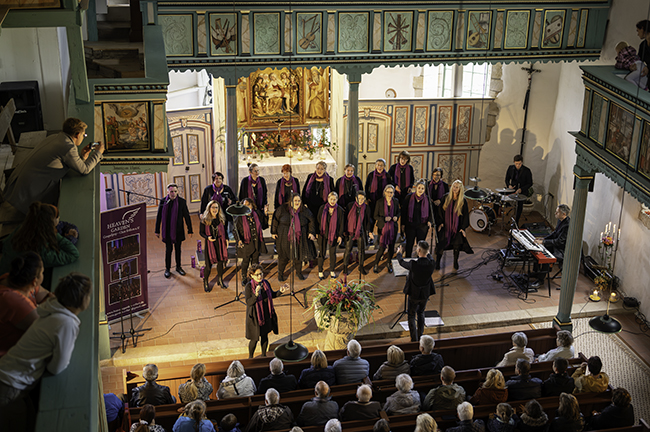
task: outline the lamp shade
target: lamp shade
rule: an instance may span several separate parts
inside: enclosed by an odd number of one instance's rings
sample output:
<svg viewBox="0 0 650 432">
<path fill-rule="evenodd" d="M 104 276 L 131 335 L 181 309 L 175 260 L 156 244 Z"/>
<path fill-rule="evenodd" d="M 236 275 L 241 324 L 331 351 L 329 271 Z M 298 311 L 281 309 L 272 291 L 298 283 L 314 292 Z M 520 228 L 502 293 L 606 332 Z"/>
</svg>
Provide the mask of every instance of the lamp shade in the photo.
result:
<svg viewBox="0 0 650 432">
<path fill-rule="evenodd" d="M 241 216 L 245 216 L 251 213 L 251 209 L 245 205 L 237 203 L 230 206 L 226 209 L 226 213 L 234 217 Z"/>
<path fill-rule="evenodd" d="M 589 322 L 590 327 L 594 330 L 603 333 L 616 333 L 621 331 L 622 327 L 619 321 L 606 314 L 605 315 L 592 318 Z"/>
<path fill-rule="evenodd" d="M 309 352 L 307 348 L 303 345 L 290 340 L 288 343 L 278 346 L 274 351 L 275 357 L 281 360 L 291 362 L 295 362 L 300 361 L 308 357 Z"/>
</svg>

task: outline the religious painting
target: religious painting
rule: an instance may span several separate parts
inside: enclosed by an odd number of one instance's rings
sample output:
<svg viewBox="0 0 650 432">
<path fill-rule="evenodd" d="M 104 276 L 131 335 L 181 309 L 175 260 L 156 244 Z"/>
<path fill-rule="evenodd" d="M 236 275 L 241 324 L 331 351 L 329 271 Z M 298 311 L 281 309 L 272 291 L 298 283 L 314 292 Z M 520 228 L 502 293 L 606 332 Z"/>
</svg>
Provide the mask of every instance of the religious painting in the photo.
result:
<svg viewBox="0 0 650 432">
<path fill-rule="evenodd" d="M 612 103 L 611 109 L 609 114 L 609 118 L 607 132 L 607 137 L 605 145 L 606 150 L 607 150 L 624 161 L 628 162 L 630 155 L 634 125 L 634 115 L 629 111 L 616 104 Z"/>
<path fill-rule="evenodd" d="M 189 175 L 190 195 L 190 202 L 201 202 L 201 195 L 202 191 L 200 177 L 199 173 L 194 175 Z"/>
<path fill-rule="evenodd" d="M 172 161 L 173 166 L 184 165 L 184 158 L 183 139 L 183 135 L 172 136 L 172 144 L 174 155 Z"/>
<path fill-rule="evenodd" d="M 602 125 L 606 124 L 607 109 L 608 105 L 607 101 L 600 95 L 594 92 L 592 97 L 591 118 L 588 137 L 602 145 L 604 144 L 604 128 Z"/>
<path fill-rule="evenodd" d="M 309 53 L 322 53 L 322 13 L 296 13 L 297 25 L 297 29 L 296 30 L 298 43 L 296 49 L 298 54 Z"/>
<path fill-rule="evenodd" d="M 196 164 L 200 163 L 199 148 L 199 138 L 197 134 L 187 134 L 187 144 L 188 164 Z"/>
<path fill-rule="evenodd" d="M 156 175 L 151 173 L 145 173 L 143 174 L 126 174 L 122 175 L 122 189 L 124 192 L 124 202 L 128 204 L 133 204 L 143 202 L 149 207 L 155 207 L 159 204 L 156 200 L 158 187 L 156 180 Z"/>
<path fill-rule="evenodd" d="M 367 152 L 378 152 L 378 133 L 379 125 L 375 123 L 368 123 L 368 135 Z"/>
<path fill-rule="evenodd" d="M 178 15 L 159 15 L 158 20 L 159 24 L 162 28 L 162 32 L 166 56 L 194 56 L 193 31 L 193 16 L 190 14 L 180 14 Z"/>
<path fill-rule="evenodd" d="M 305 117 L 307 122 L 316 122 L 321 123 L 329 120 L 329 68 L 321 68 L 313 66 L 310 70 L 305 69 L 304 85 L 306 102 L 305 107 Z"/>
<path fill-rule="evenodd" d="M 238 81 L 236 96 L 237 102 L 237 120 L 239 124 L 247 123 L 248 119 L 248 114 L 247 110 L 249 98 L 248 97 L 248 78 L 244 77 L 240 77 Z"/>
<path fill-rule="evenodd" d="M 425 106 L 419 106 L 414 108 L 413 135 L 413 144 L 426 144 L 427 129 L 428 119 L 428 108 Z"/>
<path fill-rule="evenodd" d="M 407 145 L 408 132 L 409 120 L 409 107 L 404 106 L 402 107 L 395 107 L 394 116 L 393 115 L 394 120 L 393 143 L 395 145 Z"/>
<path fill-rule="evenodd" d="M 211 13 L 209 16 L 210 38 L 210 55 L 214 56 L 229 55 L 238 55 L 237 40 L 238 35 L 237 22 L 237 15 L 233 13 Z"/>
<path fill-rule="evenodd" d="M 426 51 L 449 51 L 451 48 L 454 11 L 429 11 L 428 16 L 427 44 Z"/>
<path fill-rule="evenodd" d="M 121 280 L 119 278 L 125 279 L 138 273 L 139 268 L 138 265 L 138 258 L 134 257 L 121 262 L 117 262 L 110 265 L 110 281 L 112 282 Z"/>
<path fill-rule="evenodd" d="M 413 12 L 397 11 L 384 12 L 384 52 L 399 51 L 411 51 L 413 22 Z"/>
<path fill-rule="evenodd" d="M 357 13 L 342 12 L 338 14 L 339 21 L 338 30 L 338 52 L 368 52 L 369 48 L 369 15 L 367 12 Z"/>
<path fill-rule="evenodd" d="M 650 123 L 646 121 L 644 124 L 639 155 L 638 172 L 645 176 L 645 177 L 650 178 Z"/>
<path fill-rule="evenodd" d="M 135 234 L 130 236 L 124 237 L 107 242 L 106 245 L 107 250 L 106 253 L 108 264 L 118 261 L 123 260 L 126 258 L 132 257 L 140 255 L 140 234 Z"/>
<path fill-rule="evenodd" d="M 294 69 L 284 68 L 278 69 L 269 67 L 255 72 L 250 75 L 248 80 L 249 86 L 250 106 L 249 125 L 276 125 L 272 122 L 278 119 L 291 120 L 294 124 L 301 123 L 301 100 L 303 84 L 302 79 L 302 68 Z M 330 98 L 323 92 L 313 97 L 321 103 Z"/>
<path fill-rule="evenodd" d="M 440 106 L 438 109 L 438 127 L 437 144 L 449 144 L 451 141 L 451 133 L 452 111 L 452 106 Z"/>
<path fill-rule="evenodd" d="M 457 116 L 457 130 L 456 143 L 470 143 L 471 122 L 472 112 L 472 108 L 471 104 L 466 106 L 459 106 Z"/>
<path fill-rule="evenodd" d="M 255 54 L 280 55 L 280 13 L 254 13 L 254 17 L 253 21 L 254 25 L 253 29 L 254 33 L 254 48 Z"/>
<path fill-rule="evenodd" d="M 507 11 L 506 30 L 506 34 L 505 38 L 504 49 L 524 49 L 527 47 L 527 43 L 529 28 L 530 11 Z"/>
<path fill-rule="evenodd" d="M 468 17 L 467 40 L 467 50 L 473 50 L 480 49 L 484 50 L 489 47 L 491 24 L 491 11 L 469 11 Z"/>
<path fill-rule="evenodd" d="M 149 117 L 148 102 L 108 102 L 102 104 L 104 123 L 104 132 L 107 152 L 142 151 L 150 151 Z"/>
<path fill-rule="evenodd" d="M 112 305 L 121 302 L 129 301 L 129 299 L 141 296 L 141 277 L 138 275 L 137 277 L 133 277 L 127 280 L 119 281 L 108 285 L 109 293 L 109 304 Z"/>
<path fill-rule="evenodd" d="M 177 186 L 178 191 L 178 195 L 182 198 L 187 200 L 186 186 L 185 181 L 185 176 L 173 176 L 173 181 Z"/>
<path fill-rule="evenodd" d="M 541 47 L 544 48 L 559 48 L 562 46 L 562 42 L 566 10 L 546 10 L 544 18 L 544 26 L 543 37 Z"/>
</svg>

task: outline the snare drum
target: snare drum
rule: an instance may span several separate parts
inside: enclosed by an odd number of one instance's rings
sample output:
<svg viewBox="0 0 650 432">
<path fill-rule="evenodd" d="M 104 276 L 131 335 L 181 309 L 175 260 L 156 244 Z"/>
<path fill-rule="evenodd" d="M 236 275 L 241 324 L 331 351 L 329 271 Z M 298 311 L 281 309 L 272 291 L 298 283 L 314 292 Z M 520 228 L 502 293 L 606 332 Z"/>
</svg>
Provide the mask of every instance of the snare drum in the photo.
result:
<svg viewBox="0 0 650 432">
<path fill-rule="evenodd" d="M 477 209 L 472 210 L 469 215 L 470 223 L 471 228 L 475 231 L 480 232 L 491 226 L 495 223 L 496 219 L 496 215 L 493 209 L 486 206 L 482 206 Z"/>
</svg>

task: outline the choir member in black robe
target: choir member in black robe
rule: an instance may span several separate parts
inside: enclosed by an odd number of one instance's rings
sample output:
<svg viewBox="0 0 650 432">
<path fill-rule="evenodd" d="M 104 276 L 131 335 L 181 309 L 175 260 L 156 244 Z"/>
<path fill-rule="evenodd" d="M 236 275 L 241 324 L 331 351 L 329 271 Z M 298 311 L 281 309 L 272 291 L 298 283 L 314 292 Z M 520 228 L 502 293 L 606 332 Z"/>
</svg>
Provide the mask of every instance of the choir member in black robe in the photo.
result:
<svg viewBox="0 0 650 432">
<path fill-rule="evenodd" d="M 239 191 L 239 199 L 240 201 L 246 198 L 251 198 L 264 217 L 262 219 L 262 223 L 265 230 L 268 226 L 268 217 L 267 219 L 268 209 L 267 186 L 264 178 L 260 176 L 260 167 L 256 164 L 251 164 L 249 167 L 249 176 L 242 179 Z"/>
<path fill-rule="evenodd" d="M 351 252 L 355 242 L 357 243 L 359 258 L 359 270 L 362 275 L 368 274 L 364 267 L 366 243 L 367 245 L 366 236 L 374 237 L 372 232 L 374 223 L 371 210 L 366 203 L 366 197 L 364 191 L 359 191 L 355 202 L 350 203 L 347 208 L 345 236 L 346 246 L 344 258 L 344 273 L 349 275 L 348 266 Z"/>
<path fill-rule="evenodd" d="M 223 280 L 224 267 L 228 259 L 227 244 L 227 236 L 225 228 L 226 220 L 223 212 L 217 201 L 210 201 L 201 219 L 201 225 L 200 234 L 205 240 L 204 256 L 205 264 L 203 280 L 204 290 L 209 293 L 212 289 L 209 285 L 209 278 L 213 264 L 217 264 L 218 277 L 217 278 L 217 285 L 226 290 L 227 286 Z"/>
<path fill-rule="evenodd" d="M 385 250 L 388 250 L 387 257 L 387 269 L 389 273 L 393 273 L 392 259 L 395 249 L 395 243 L 398 230 L 398 220 L 400 216 L 400 208 L 398 200 L 394 197 L 395 191 L 394 186 L 388 184 L 383 191 L 384 198 L 379 201 L 375 204 L 374 218 L 376 222 L 379 239 L 379 247 L 375 257 L 374 272 L 378 274 L 379 270 L 378 264 Z"/>
<path fill-rule="evenodd" d="M 335 186 L 335 190 L 338 194 L 339 198 L 338 204 L 345 210 L 349 204 L 355 202 L 357 193 L 363 190 L 363 186 L 359 177 L 355 175 L 355 166 L 351 164 L 346 164 L 344 172 L 344 176 L 338 179 Z"/>
<path fill-rule="evenodd" d="M 200 214 L 204 213 L 208 203 L 211 201 L 217 201 L 222 209 L 223 211 L 238 200 L 234 192 L 229 186 L 224 184 L 224 176 L 221 172 L 216 172 L 212 175 L 213 183 L 205 188 L 201 199 Z M 232 218 L 226 214 L 226 219 L 232 222 Z"/>
<path fill-rule="evenodd" d="M 292 169 L 290 164 L 284 164 L 281 170 L 282 174 L 282 178 L 279 179 L 276 185 L 274 204 L 274 210 L 277 210 L 281 205 L 286 204 L 294 193 L 300 194 L 300 184 L 298 179 L 292 176 Z"/>
<path fill-rule="evenodd" d="M 454 250 L 454 269 L 458 270 L 459 266 L 458 262 L 459 254 L 461 250 L 469 254 L 474 253 L 469 244 L 466 237 L 466 230 L 469 225 L 469 214 L 468 205 L 464 195 L 464 187 L 462 181 L 457 180 L 452 183 L 450 192 L 443 199 L 443 203 L 439 208 L 436 219 L 436 223 L 438 232 L 438 241 L 436 247 L 436 269 L 440 269 L 440 261 L 445 250 Z"/>
<path fill-rule="evenodd" d="M 160 237 L 162 224 L 162 240 L 165 244 L 166 248 L 165 253 L 165 267 L 164 278 L 170 278 L 171 254 L 175 250 L 176 271 L 182 276 L 187 275 L 181 266 L 181 245 L 185 238 L 184 221 L 187 226 L 188 235 L 191 239 L 193 233 L 191 220 L 186 202 L 186 200 L 178 196 L 178 186 L 173 183 L 168 185 L 168 194 L 160 203 L 155 224 L 155 236 Z"/>
<path fill-rule="evenodd" d="M 323 270 L 326 250 L 329 250 L 330 268 L 330 277 L 335 278 L 336 275 L 334 271 L 337 263 L 336 250 L 337 246 L 341 244 L 344 230 L 344 209 L 337 204 L 338 198 L 337 192 L 331 192 L 328 196 L 328 202 L 320 207 L 316 220 L 318 235 L 319 254 L 318 258 L 319 278 L 324 279 Z"/>
<path fill-rule="evenodd" d="M 334 183 L 332 179 L 326 171 L 328 165 L 323 161 L 319 161 L 316 165 L 315 173 L 310 174 L 307 178 L 302 194 L 302 201 L 309 209 L 312 215 L 316 215 L 321 206 L 327 202 L 327 198 L 330 192 L 334 190 Z"/>
<path fill-rule="evenodd" d="M 413 167 L 410 164 L 410 155 L 408 151 L 403 151 L 399 154 L 398 163 L 392 165 L 389 169 L 388 173 L 392 181 L 392 183 L 395 187 L 395 195 L 400 203 L 400 206 L 404 207 L 404 200 L 415 182 L 414 171 Z"/>
<path fill-rule="evenodd" d="M 267 249 L 264 241 L 262 223 L 262 216 L 259 212 L 250 198 L 246 198 L 241 202 L 251 209 L 251 213 L 245 216 L 238 217 L 236 221 L 236 227 L 239 239 L 237 252 L 242 261 L 241 267 L 243 278 L 242 285 L 245 285 L 248 281 L 247 277 L 248 269 L 250 263 L 259 264 L 259 257 L 261 253 L 267 253 Z"/>
<path fill-rule="evenodd" d="M 386 162 L 383 158 L 379 158 L 375 163 L 375 169 L 369 173 L 366 180 L 365 187 L 367 205 L 374 211 L 376 203 L 383 198 L 383 194 L 385 187 L 391 183 L 390 177 L 387 171 L 385 170 Z"/>
<path fill-rule="evenodd" d="M 405 257 L 410 258 L 415 243 L 426 239 L 429 228 L 431 228 L 434 221 L 434 217 L 429 198 L 426 194 L 426 181 L 422 179 L 415 183 L 415 192 L 408 194 L 402 203 L 401 208 L 401 216 L 402 232 L 406 237 Z"/>
<path fill-rule="evenodd" d="M 442 180 L 443 173 L 442 169 L 438 167 L 433 170 L 432 175 L 432 179 L 429 183 L 427 192 L 429 197 L 433 203 L 434 209 L 434 218 L 439 206 L 442 204 L 442 199 L 444 195 L 448 193 L 449 189 L 449 185 Z"/>
</svg>

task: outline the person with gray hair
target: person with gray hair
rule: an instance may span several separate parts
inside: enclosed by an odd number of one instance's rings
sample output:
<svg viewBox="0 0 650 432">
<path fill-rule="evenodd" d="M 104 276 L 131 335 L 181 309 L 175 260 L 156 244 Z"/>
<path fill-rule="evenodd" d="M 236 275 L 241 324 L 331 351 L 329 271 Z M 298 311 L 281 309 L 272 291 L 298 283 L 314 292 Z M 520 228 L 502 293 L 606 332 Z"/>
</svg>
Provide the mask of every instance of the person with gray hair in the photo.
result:
<svg viewBox="0 0 650 432">
<path fill-rule="evenodd" d="M 468 402 L 463 402 L 457 406 L 457 414 L 459 418 L 458 426 L 446 429 L 446 432 L 486 432 L 485 423 L 479 419 L 472 421 L 473 417 L 473 406 Z"/>
<path fill-rule="evenodd" d="M 570 208 L 565 204 L 560 204 L 555 211 L 555 216 L 558 222 L 554 231 L 542 239 L 537 239 L 536 243 L 541 244 L 561 262 L 564 257 L 564 252 L 568 235 L 570 220 Z M 537 280 L 531 284 L 531 288 L 537 288 L 543 285 L 545 277 L 548 273 L 550 269 L 549 263 L 541 266 L 535 261 L 533 269 L 537 276 Z"/>
<path fill-rule="evenodd" d="M 287 430 L 292 428 L 295 424 L 293 415 L 289 407 L 280 404 L 280 393 L 276 390 L 270 387 L 265 394 L 265 405 L 259 406 L 257 410 L 250 419 L 244 432 L 256 432 L 280 430 Z"/>
<path fill-rule="evenodd" d="M 556 358 L 561 358 L 570 359 L 575 357 L 575 351 L 572 345 L 574 340 L 574 339 L 570 331 L 565 330 L 561 330 L 557 332 L 557 336 L 556 340 L 557 344 L 557 348 L 550 350 L 546 353 L 541 355 L 537 358 L 537 362 L 550 361 L 554 360 Z"/>
<path fill-rule="evenodd" d="M 399 374 L 410 374 L 410 368 L 409 363 L 405 361 L 404 351 L 396 345 L 391 345 L 387 350 L 387 361 L 384 362 L 373 376 L 373 380 L 383 380 L 381 379 L 394 380 Z"/>
<path fill-rule="evenodd" d="M 365 384 L 358 387 L 356 394 L 358 400 L 346 402 L 339 412 L 339 417 L 341 421 L 345 421 L 367 419 L 371 419 L 380 417 L 381 406 L 379 402 L 371 401 L 372 395 L 372 388 L 368 385 Z"/>
<path fill-rule="evenodd" d="M 315 397 L 310 401 L 304 403 L 297 418 L 297 422 L 299 426 L 309 426 L 324 425 L 331 419 L 338 418 L 339 407 L 337 402 L 331 400 L 330 395 L 330 388 L 328 384 L 323 381 L 319 381 L 315 387 Z"/>
<path fill-rule="evenodd" d="M 466 392 L 463 387 L 453 382 L 455 378 L 455 370 L 449 366 L 446 366 L 442 368 L 440 376 L 442 384 L 439 386 L 430 390 L 427 395 L 422 408 L 426 411 L 435 410 L 450 410 L 455 408 L 466 399 Z"/>
<path fill-rule="evenodd" d="M 294 375 L 284 373 L 282 360 L 274 357 L 270 362 L 269 366 L 270 368 L 271 374 L 261 380 L 258 387 L 257 394 L 264 394 L 267 390 L 272 388 L 281 393 L 296 390 L 298 386 L 297 380 Z"/>
<path fill-rule="evenodd" d="M 497 367 L 510 366 L 515 365 L 518 359 L 525 359 L 530 363 L 534 362 L 534 351 L 531 349 L 526 347 L 528 340 L 524 332 L 515 332 L 512 336 L 513 347 L 505 354 L 503 359 L 496 365 Z"/>
<path fill-rule="evenodd" d="M 171 404 L 176 403 L 176 399 L 171 393 L 169 387 L 160 385 L 155 382 L 158 377 L 158 367 L 154 364 L 148 364 L 144 366 L 142 376 L 146 381 L 146 383 L 132 390 L 132 396 L 129 405 L 132 407 L 140 407 L 146 404 L 156 405 Z"/>
<path fill-rule="evenodd" d="M 353 339 L 348 342 L 347 349 L 347 356 L 344 357 L 334 362 L 333 367 L 335 372 L 337 384 L 345 384 L 363 381 L 369 374 L 369 363 L 367 360 L 360 358 L 361 350 L 361 345 L 355 340 Z"/>
<path fill-rule="evenodd" d="M 252 396 L 256 393 L 257 388 L 252 378 L 246 375 L 245 370 L 240 361 L 234 360 L 227 369 L 227 376 L 222 381 L 217 391 L 217 398 L 222 399 Z"/>
<path fill-rule="evenodd" d="M 384 420 L 383 418 L 376 421 L 373 427 L 373 432 L 391 432 L 390 426 L 389 422 L 385 419 Z"/>
<path fill-rule="evenodd" d="M 413 357 L 410 362 L 411 376 L 416 376 L 431 375 L 440 373 L 444 365 L 444 361 L 441 355 L 433 352 L 433 350 L 435 343 L 434 339 L 428 335 L 421 335 L 420 340 L 419 349 L 421 354 L 419 354 Z"/>
<path fill-rule="evenodd" d="M 342 432 L 342 427 L 340 421 L 337 419 L 330 419 L 326 424 L 324 428 L 324 432 Z"/>
<path fill-rule="evenodd" d="M 383 407 L 385 412 L 389 415 L 409 414 L 419 412 L 420 410 L 420 396 L 418 392 L 413 389 L 413 382 L 410 376 L 406 374 L 399 374 L 396 379 L 396 383 L 397 391 L 387 398 L 386 402 Z"/>
</svg>

